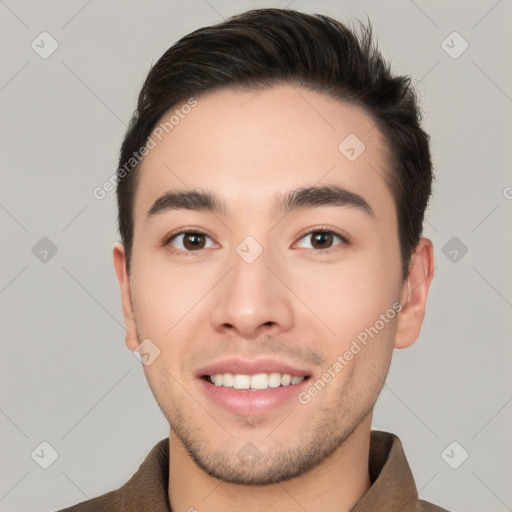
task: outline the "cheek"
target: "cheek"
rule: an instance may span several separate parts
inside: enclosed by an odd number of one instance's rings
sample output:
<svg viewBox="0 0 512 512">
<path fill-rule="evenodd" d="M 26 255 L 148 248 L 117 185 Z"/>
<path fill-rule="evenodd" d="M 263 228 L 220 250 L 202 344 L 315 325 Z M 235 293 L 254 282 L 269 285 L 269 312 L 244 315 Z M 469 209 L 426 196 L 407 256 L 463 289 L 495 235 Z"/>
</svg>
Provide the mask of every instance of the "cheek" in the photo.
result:
<svg viewBox="0 0 512 512">
<path fill-rule="evenodd" d="M 373 326 L 393 305 L 399 296 L 400 289 L 395 274 L 395 268 L 388 271 L 376 257 L 373 262 L 369 259 L 331 265 L 317 266 L 314 271 L 304 269 L 288 276 L 296 282 L 290 286 L 315 315 L 319 322 L 314 322 L 317 326 L 323 324 L 326 335 L 340 350 L 366 328 Z M 391 322 L 388 321 L 384 328 L 378 329 L 385 331 L 386 335 L 393 336 L 389 328 Z M 385 319 L 392 320 L 396 314 L 393 309 Z M 312 317 L 308 313 L 306 321 L 311 323 Z"/>
<path fill-rule="evenodd" d="M 142 340 L 148 337 L 160 350 L 160 356 L 149 366 L 143 367 L 152 389 L 167 395 L 168 389 L 162 386 L 172 385 L 174 381 L 173 377 L 182 383 L 189 354 L 201 350 L 200 341 L 207 337 L 198 331 L 205 328 L 208 315 L 207 301 L 203 300 L 218 279 L 211 268 L 208 272 L 194 265 L 172 266 L 162 257 L 148 257 L 138 259 L 145 264 L 134 265 L 131 289 L 138 334 Z"/>
<path fill-rule="evenodd" d="M 147 337 L 163 340 L 171 336 L 178 329 L 186 323 L 192 309 L 211 288 L 210 279 L 202 273 L 198 277 L 198 270 L 191 266 L 184 267 L 172 266 L 163 258 L 147 257 L 142 265 L 134 265 L 131 290 L 136 317 L 142 334 Z"/>
</svg>

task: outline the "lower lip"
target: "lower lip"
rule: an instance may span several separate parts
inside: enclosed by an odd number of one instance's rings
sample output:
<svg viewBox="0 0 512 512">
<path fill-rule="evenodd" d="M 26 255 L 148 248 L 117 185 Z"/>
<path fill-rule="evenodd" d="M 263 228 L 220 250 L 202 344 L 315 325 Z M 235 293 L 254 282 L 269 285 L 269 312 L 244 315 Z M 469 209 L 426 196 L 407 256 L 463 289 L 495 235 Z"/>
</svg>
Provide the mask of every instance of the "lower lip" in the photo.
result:
<svg viewBox="0 0 512 512">
<path fill-rule="evenodd" d="M 293 400 L 297 400 L 297 396 L 306 385 L 309 379 L 305 378 L 301 383 L 273 388 L 269 388 L 265 390 L 238 390 L 231 388 L 221 386 L 217 386 L 204 379 L 199 379 L 199 383 L 205 393 L 209 398 L 229 412 L 235 414 L 247 416 L 258 416 L 269 412 Z"/>
</svg>

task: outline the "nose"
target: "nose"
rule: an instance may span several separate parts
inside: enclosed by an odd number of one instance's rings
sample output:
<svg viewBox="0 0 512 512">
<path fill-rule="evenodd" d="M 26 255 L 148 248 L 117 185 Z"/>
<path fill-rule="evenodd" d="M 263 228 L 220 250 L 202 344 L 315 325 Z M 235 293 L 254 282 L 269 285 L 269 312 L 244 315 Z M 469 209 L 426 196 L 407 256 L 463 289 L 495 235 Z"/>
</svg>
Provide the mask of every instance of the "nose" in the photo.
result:
<svg viewBox="0 0 512 512">
<path fill-rule="evenodd" d="M 279 265 L 270 261 L 270 257 L 265 250 L 256 260 L 249 263 L 235 252 L 231 261 L 232 265 L 231 270 L 216 288 L 211 319 L 214 329 L 225 334 L 234 334 L 246 339 L 254 339 L 263 334 L 269 334 L 276 335 L 291 328 L 293 324 L 293 313 L 291 299 L 292 292 L 285 286 L 286 276 L 280 276 Z"/>
</svg>

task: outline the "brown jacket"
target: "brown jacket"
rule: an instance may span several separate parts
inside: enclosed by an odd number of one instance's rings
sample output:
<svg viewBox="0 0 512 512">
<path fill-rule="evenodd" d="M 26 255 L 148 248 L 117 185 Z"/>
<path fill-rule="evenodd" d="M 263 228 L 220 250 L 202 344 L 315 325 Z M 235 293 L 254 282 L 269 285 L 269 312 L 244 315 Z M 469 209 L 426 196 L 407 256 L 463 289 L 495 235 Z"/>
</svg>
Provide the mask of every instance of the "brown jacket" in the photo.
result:
<svg viewBox="0 0 512 512">
<path fill-rule="evenodd" d="M 379 431 L 372 431 L 370 445 L 370 460 L 369 467 L 372 486 L 350 512 L 448 512 L 442 508 L 419 499 L 414 480 L 399 438 L 393 434 Z M 109 492 L 103 495 L 62 510 L 59 512 L 170 512 L 168 495 L 169 459 L 169 439 L 167 438 L 158 443 L 152 450 L 129 481 L 117 490 Z"/>
</svg>

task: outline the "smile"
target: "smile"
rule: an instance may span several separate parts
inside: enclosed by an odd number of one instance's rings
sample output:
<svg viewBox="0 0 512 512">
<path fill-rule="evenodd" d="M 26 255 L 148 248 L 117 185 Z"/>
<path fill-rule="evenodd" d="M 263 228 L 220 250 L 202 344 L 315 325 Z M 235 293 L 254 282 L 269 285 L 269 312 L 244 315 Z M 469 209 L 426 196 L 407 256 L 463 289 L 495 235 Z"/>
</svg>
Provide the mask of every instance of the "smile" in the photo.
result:
<svg viewBox="0 0 512 512">
<path fill-rule="evenodd" d="M 206 376 L 209 381 L 216 386 L 235 389 L 236 390 L 244 390 L 259 391 L 273 388 L 284 387 L 298 384 L 304 380 L 305 376 L 293 376 L 287 373 L 283 374 L 275 372 L 271 373 L 260 373 L 253 375 L 243 374 L 221 373 Z"/>
<path fill-rule="evenodd" d="M 297 397 L 300 392 L 304 390 L 313 374 L 312 369 L 303 365 L 270 357 L 261 357 L 251 358 L 236 356 L 232 356 L 217 360 L 199 368 L 194 372 L 200 391 L 214 407 L 218 407 L 231 414 L 246 416 L 262 416 L 277 411 L 285 407 L 292 407 L 298 404 Z"/>
</svg>

